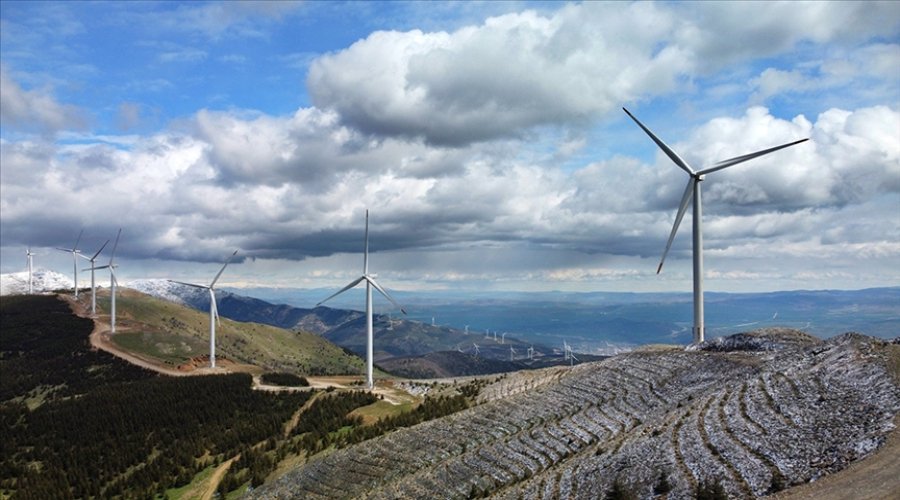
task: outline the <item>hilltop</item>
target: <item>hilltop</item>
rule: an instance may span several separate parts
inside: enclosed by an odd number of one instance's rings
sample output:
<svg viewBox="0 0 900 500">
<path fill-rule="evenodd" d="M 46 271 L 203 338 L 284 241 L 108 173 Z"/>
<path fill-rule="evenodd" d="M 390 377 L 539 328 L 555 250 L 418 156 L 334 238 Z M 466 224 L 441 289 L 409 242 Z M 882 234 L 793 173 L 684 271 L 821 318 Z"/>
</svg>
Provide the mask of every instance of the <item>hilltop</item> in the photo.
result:
<svg viewBox="0 0 900 500">
<path fill-rule="evenodd" d="M 570 368 L 559 367 L 509 374 L 481 389 L 478 406 L 346 448 L 311 462 L 252 492 L 251 498 L 415 497 L 420 498 L 601 498 L 614 491 L 648 497 L 688 498 L 702 490 L 737 497 L 761 496 L 822 478 L 872 454 L 887 440 L 900 410 L 900 345 L 856 334 L 846 334 L 822 341 L 798 332 L 772 330 L 693 350 L 668 347 L 645 349 Z M 900 486 L 897 473 L 888 475 L 894 482 L 881 486 L 883 493 Z"/>
<path fill-rule="evenodd" d="M 182 372 L 188 372 L 205 364 L 209 350 L 209 314 L 127 288 L 117 288 L 117 333 L 113 335 L 103 334 L 103 339 L 126 352 L 148 362 Z M 281 371 L 307 375 L 355 374 L 363 371 L 362 360 L 314 334 L 302 331 L 294 332 L 262 324 L 240 322 L 221 318 L 216 330 L 217 356 L 225 365 L 237 363 L 255 368 L 248 371 Z M 101 289 L 98 293 L 97 303 L 100 323 L 108 325 L 109 292 Z M 89 310 L 90 294 L 81 294 L 79 304 L 83 311 Z"/>
</svg>

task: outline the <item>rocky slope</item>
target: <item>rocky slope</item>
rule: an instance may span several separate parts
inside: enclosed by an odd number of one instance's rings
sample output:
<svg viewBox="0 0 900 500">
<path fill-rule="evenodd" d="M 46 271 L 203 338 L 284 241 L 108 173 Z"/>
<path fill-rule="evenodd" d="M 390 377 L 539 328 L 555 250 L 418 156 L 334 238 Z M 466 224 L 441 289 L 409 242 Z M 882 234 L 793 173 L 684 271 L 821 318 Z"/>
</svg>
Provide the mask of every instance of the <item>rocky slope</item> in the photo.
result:
<svg viewBox="0 0 900 500">
<path fill-rule="evenodd" d="M 900 387 L 897 380 L 900 346 L 856 334 L 845 334 L 823 342 L 796 332 L 771 331 L 731 340 L 708 350 L 655 349 L 635 352 L 569 368 L 559 367 L 508 375 L 481 390 L 479 405 L 445 418 L 397 431 L 317 459 L 250 493 L 253 498 L 461 498 L 476 496 L 499 498 L 601 498 L 615 487 L 648 499 L 666 490 L 667 498 L 693 498 L 699 484 L 714 481 L 731 497 L 760 496 L 835 472 L 873 452 L 886 438 L 900 409 Z"/>
</svg>

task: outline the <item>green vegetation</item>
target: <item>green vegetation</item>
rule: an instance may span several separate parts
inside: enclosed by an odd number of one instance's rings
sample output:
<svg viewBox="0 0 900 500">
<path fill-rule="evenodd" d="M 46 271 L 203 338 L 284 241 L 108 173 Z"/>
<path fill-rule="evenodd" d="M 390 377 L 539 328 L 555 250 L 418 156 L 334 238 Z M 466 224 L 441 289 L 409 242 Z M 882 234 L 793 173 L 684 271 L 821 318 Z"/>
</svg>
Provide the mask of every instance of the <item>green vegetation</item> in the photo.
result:
<svg viewBox="0 0 900 500">
<path fill-rule="evenodd" d="M 365 440 L 396 428 L 435 418 L 466 408 L 479 391 L 476 383 L 457 388 L 464 394 L 429 397 L 415 408 L 411 400 L 388 412 L 376 395 L 360 391 L 328 391 L 270 392 L 253 390 L 251 374 L 164 377 L 137 367 L 101 351 L 91 349 L 88 340 L 93 322 L 74 316 L 64 302 L 52 296 L 5 297 L 0 307 L 3 330 L 0 364 L 0 498 L 27 499 L 64 498 L 192 498 L 215 487 L 221 498 L 231 498 L 266 481 L 281 464 L 290 464 L 315 453 Z M 145 327 L 136 332 L 136 318 L 154 309 L 144 304 L 121 322 L 123 331 L 132 328 L 131 343 L 159 348 L 170 334 Z M 303 378 L 287 373 L 270 373 L 280 383 L 303 383 Z M 382 416 L 367 426 L 361 414 L 378 407 Z"/>
<path fill-rule="evenodd" d="M 290 373 L 285 373 L 265 373 L 261 375 L 261 380 L 264 384 L 291 387 L 308 387 L 309 383 L 307 379 Z"/>
<path fill-rule="evenodd" d="M 88 341 L 92 322 L 71 315 L 67 305 L 53 296 L 5 297 L 0 307 L 3 329 L 0 387 L 0 495 L 15 498 L 115 497 L 148 497 L 188 483 L 201 470 L 237 454 L 242 448 L 282 434 L 285 422 L 310 397 L 310 393 L 270 393 L 252 390 L 250 374 L 174 378 L 160 377 L 100 351 L 91 350 Z M 41 390 L 43 403 L 31 410 L 24 403 L 24 396 Z"/>
<path fill-rule="evenodd" d="M 258 366 L 266 370 L 307 375 L 363 374 L 363 361 L 358 357 L 311 333 L 290 331 L 256 323 L 243 323 L 222 318 L 216 330 L 218 357 L 245 364 Z M 112 337 L 112 341 L 123 349 L 168 365 L 179 365 L 194 357 L 208 354 L 209 316 L 205 313 L 128 289 L 120 289 L 117 298 L 117 326 L 120 331 Z M 101 292 L 98 296 L 98 309 L 108 311 L 109 297 Z"/>
</svg>

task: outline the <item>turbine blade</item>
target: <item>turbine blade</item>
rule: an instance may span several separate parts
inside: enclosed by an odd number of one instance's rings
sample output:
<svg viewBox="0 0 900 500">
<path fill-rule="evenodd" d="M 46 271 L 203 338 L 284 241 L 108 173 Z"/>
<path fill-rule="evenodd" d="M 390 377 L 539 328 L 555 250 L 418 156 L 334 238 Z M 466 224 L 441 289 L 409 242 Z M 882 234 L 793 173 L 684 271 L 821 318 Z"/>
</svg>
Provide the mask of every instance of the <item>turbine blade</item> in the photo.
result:
<svg viewBox="0 0 900 500">
<path fill-rule="evenodd" d="M 197 288 L 208 289 L 209 287 L 205 285 L 202 285 L 184 282 L 179 281 L 175 280 L 166 280 L 170 282 L 184 285 Z M 110 267 L 108 266 L 103 266 L 106 267 Z"/>
<path fill-rule="evenodd" d="M 84 231 L 84 229 L 83 228 L 80 232 L 78 237 L 77 237 L 75 245 L 73 247 L 72 251 L 74 252 L 77 248 Z"/>
<path fill-rule="evenodd" d="M 748 154 L 743 155 L 718 162 L 710 167 L 702 170 L 697 173 L 699 175 L 703 175 L 717 171 L 734 165 L 740 163 L 792 146 L 809 140 L 808 137 L 800 140 Z"/>
<path fill-rule="evenodd" d="M 212 288 L 218 280 L 224 271 L 225 269 L 232 259 L 238 252 L 238 250 L 235 250 L 226 260 L 225 264 L 223 266 L 217 274 L 209 286 L 209 288 Z"/>
<path fill-rule="evenodd" d="M 670 249 L 679 226 L 693 195 L 695 179 L 691 177 L 688 182 L 679 207 L 674 224 L 657 270 L 657 274 L 660 273 L 665 259 Z"/>
<path fill-rule="evenodd" d="M 118 243 L 121 233 L 121 228 L 119 228 L 111 254 L 110 259 L 110 265 L 112 265 L 114 260 L 114 258 Z"/>
<path fill-rule="evenodd" d="M 317 307 L 325 302 L 346 291 L 353 288 L 361 282 L 367 277 L 361 276 L 337 292 L 325 299 L 316 304 Z"/>
<path fill-rule="evenodd" d="M 368 208 L 366 211 L 365 234 L 364 260 L 364 270 L 363 274 L 366 275 L 368 274 L 368 226 L 369 219 Z"/>
<path fill-rule="evenodd" d="M 403 314 L 408 314 L 403 307 L 386 292 L 373 278 L 364 276 L 363 279 L 365 279 L 393 304 L 400 309 Z"/>
<path fill-rule="evenodd" d="M 89 260 L 93 263 L 94 261 L 97 257 L 102 251 L 109 242 L 109 240 L 106 240 L 106 241 L 100 248 Z"/>
<path fill-rule="evenodd" d="M 100 270 L 109 268 L 112 266 L 108 265 L 104 265 L 104 266 L 95 267 L 83 270 L 86 271 L 92 269 L 96 270 Z"/>
<path fill-rule="evenodd" d="M 639 127 L 645 131 L 650 137 L 674 163 L 690 175 L 694 175 L 693 171 L 687 163 L 676 153 L 635 117 L 626 109 L 623 106 L 623 110 L 637 123 Z"/>
</svg>

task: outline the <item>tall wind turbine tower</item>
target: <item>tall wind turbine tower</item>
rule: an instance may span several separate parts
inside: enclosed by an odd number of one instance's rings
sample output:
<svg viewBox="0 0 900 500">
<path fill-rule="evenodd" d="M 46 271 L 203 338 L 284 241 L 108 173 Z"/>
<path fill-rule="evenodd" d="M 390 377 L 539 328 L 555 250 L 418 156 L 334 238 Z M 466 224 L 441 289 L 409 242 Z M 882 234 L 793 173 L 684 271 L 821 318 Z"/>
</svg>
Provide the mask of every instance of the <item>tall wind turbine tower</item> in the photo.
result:
<svg viewBox="0 0 900 500">
<path fill-rule="evenodd" d="M 105 247 L 108 244 L 109 240 L 107 240 L 93 256 L 89 258 L 83 255 L 80 255 L 91 263 L 91 267 L 89 269 L 91 272 L 91 312 L 92 316 L 96 315 L 96 297 L 95 274 L 96 266 L 95 261 L 96 259 Z"/>
<path fill-rule="evenodd" d="M 92 275 L 92 282 L 94 270 L 105 269 L 109 268 L 110 274 L 110 333 L 116 333 L 116 301 L 117 281 L 114 269 L 117 267 L 114 262 L 114 258 L 121 232 L 121 227 L 117 233 L 114 245 L 111 254 L 109 264 L 98 267 L 91 267 Z M 99 252 L 91 259 L 92 264 Z"/>
<path fill-rule="evenodd" d="M 657 270 L 658 275 L 661 271 L 663 264 L 688 205 L 693 197 L 693 294 L 694 310 L 693 343 L 703 342 L 705 336 L 703 282 L 702 216 L 701 183 L 706 175 L 729 167 L 803 142 L 809 140 L 807 138 L 755 152 L 720 161 L 700 170 L 695 170 L 684 160 L 627 110 L 623 108 L 626 113 L 658 146 L 675 164 L 690 176 L 677 213 L 674 224 Z"/>
<path fill-rule="evenodd" d="M 396 307 L 400 309 L 403 314 L 406 314 L 406 310 L 390 296 L 375 280 L 376 275 L 368 273 L 368 210 L 366 210 L 364 261 L 363 274 L 358 278 L 337 292 L 317 304 L 317 306 L 346 291 L 355 287 L 360 283 L 366 281 L 366 325 L 367 329 L 366 364 L 366 385 L 369 390 L 374 389 L 373 366 L 373 326 L 372 287 L 376 289 Z"/>
<path fill-rule="evenodd" d="M 28 293 L 29 295 L 33 294 L 33 257 L 34 255 L 31 251 L 29 246 L 26 251 L 27 266 L 28 272 Z"/>
<path fill-rule="evenodd" d="M 77 271 L 78 263 L 77 259 L 80 252 L 77 248 L 84 231 L 82 228 L 77 238 L 74 246 L 70 249 L 68 249 L 57 247 L 57 249 L 66 252 L 70 252 L 73 257 L 74 288 L 74 296 L 77 300 L 78 294 L 78 273 Z"/>
<path fill-rule="evenodd" d="M 219 319 L 214 288 L 216 283 L 233 257 L 239 252 L 236 249 L 226 260 L 224 264 L 220 270 L 209 285 L 203 285 L 171 280 L 168 281 L 192 287 L 204 289 L 208 290 L 210 297 L 210 307 L 209 311 L 210 321 L 210 351 L 209 355 L 210 363 L 210 368 L 215 368 L 216 357 L 215 353 L 216 325 Z"/>
</svg>

